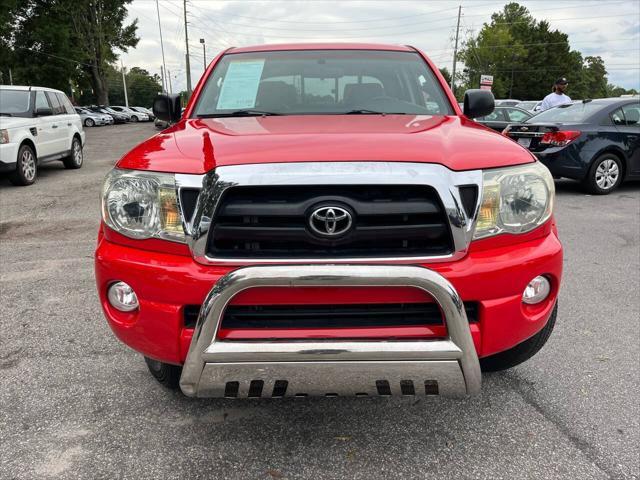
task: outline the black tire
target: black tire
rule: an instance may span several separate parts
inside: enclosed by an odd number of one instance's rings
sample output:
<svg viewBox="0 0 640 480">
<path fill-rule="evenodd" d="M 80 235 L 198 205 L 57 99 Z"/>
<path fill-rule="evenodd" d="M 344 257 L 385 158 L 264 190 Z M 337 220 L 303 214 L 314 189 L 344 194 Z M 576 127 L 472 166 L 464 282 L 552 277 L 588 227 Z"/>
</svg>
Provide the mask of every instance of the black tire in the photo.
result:
<svg viewBox="0 0 640 480">
<path fill-rule="evenodd" d="M 549 338 L 554 327 L 557 315 L 558 306 L 557 302 L 547 323 L 543 329 L 532 337 L 510 349 L 491 356 L 480 359 L 480 364 L 482 371 L 487 372 L 498 371 L 508 369 L 526 361 L 532 357 L 542 348 Z"/>
<path fill-rule="evenodd" d="M 158 382 L 167 388 L 175 390 L 179 388 L 179 383 L 182 367 L 161 362 L 148 357 L 144 357 L 148 368 L 150 372 Z"/>
<path fill-rule="evenodd" d="M 12 184 L 18 186 L 25 186 L 32 185 L 37 180 L 37 158 L 33 149 L 29 145 L 25 144 L 19 148 L 16 163 L 16 170 L 9 175 L 9 179 Z"/>
<path fill-rule="evenodd" d="M 83 163 L 83 154 L 82 145 L 78 137 L 73 137 L 72 143 L 71 152 L 69 156 L 63 159 L 63 164 L 66 169 L 78 169 L 82 167 Z"/>
<path fill-rule="evenodd" d="M 621 159 L 616 155 L 612 153 L 604 153 L 594 160 L 586 177 L 583 182 L 584 187 L 589 193 L 597 195 L 605 195 L 610 193 L 616 189 L 622 181 L 624 172 Z"/>
<path fill-rule="evenodd" d="M 136 122 L 138 122 L 138 117 L 134 115 L 132 116 L 131 117 L 131 121 L 135 123 Z"/>
<path fill-rule="evenodd" d="M 92 127 L 96 124 L 95 123 L 91 118 L 86 118 L 84 124 L 86 127 Z"/>
</svg>

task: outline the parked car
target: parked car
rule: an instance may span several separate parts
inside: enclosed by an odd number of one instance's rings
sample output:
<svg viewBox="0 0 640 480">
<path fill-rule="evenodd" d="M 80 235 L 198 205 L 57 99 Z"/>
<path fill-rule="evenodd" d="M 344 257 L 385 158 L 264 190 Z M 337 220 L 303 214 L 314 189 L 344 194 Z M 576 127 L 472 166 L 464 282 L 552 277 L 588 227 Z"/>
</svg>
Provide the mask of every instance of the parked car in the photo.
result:
<svg viewBox="0 0 640 480">
<path fill-rule="evenodd" d="M 128 123 L 128 117 L 120 113 L 110 109 L 108 107 L 94 106 L 90 107 L 86 107 L 91 111 L 99 113 L 106 114 L 110 116 L 116 124 L 123 123 Z"/>
<path fill-rule="evenodd" d="M 494 111 L 488 115 L 476 119 L 477 122 L 482 124 L 499 132 L 502 132 L 509 124 L 516 123 L 521 123 L 527 120 L 533 116 L 533 113 L 526 110 L 515 107 L 495 107 Z"/>
<path fill-rule="evenodd" d="M 102 217 L 95 256 L 97 289 L 105 317 L 118 338 L 144 355 L 154 378 L 191 396 L 254 397 L 324 395 L 472 395 L 480 390 L 481 370 L 507 369 L 533 356 L 547 340 L 554 325 L 562 268 L 562 249 L 553 217 L 554 183 L 548 169 L 513 142 L 469 119 L 488 115 L 494 109 L 492 92 L 477 89 L 466 92 L 464 116 L 447 84 L 429 59 L 411 46 L 294 44 L 229 49 L 215 59 L 182 115 L 178 95 L 159 95 L 154 102 L 155 115 L 172 126 L 131 149 L 107 176 L 102 191 Z"/>
<path fill-rule="evenodd" d="M 85 109 L 79 107 L 75 107 L 76 113 L 80 116 L 82 123 L 85 127 L 91 127 L 96 126 L 107 125 L 113 123 L 113 119 L 105 114 L 101 114 Z"/>
<path fill-rule="evenodd" d="M 155 120 L 155 116 L 151 110 L 143 107 L 129 107 L 133 110 L 138 112 L 147 114 L 149 118 L 150 121 L 154 121 Z"/>
<path fill-rule="evenodd" d="M 517 104 L 516 107 L 535 113 L 539 111 L 542 103 L 542 101 L 524 101 Z"/>
<path fill-rule="evenodd" d="M 535 154 L 541 162 L 545 164 L 555 177 L 564 177 L 581 181 L 586 190 L 594 194 L 608 194 L 617 188 L 625 179 L 640 179 L 640 103 L 638 99 L 626 98 L 612 98 L 608 99 L 585 100 L 553 108 L 540 113 L 522 124 L 509 127 L 504 133 Z"/>
<path fill-rule="evenodd" d="M 24 186 L 33 184 L 37 178 L 38 166 L 47 162 L 61 160 L 67 169 L 81 169 L 83 162 L 83 148 L 85 136 L 81 119 L 63 92 L 49 88 L 22 86 L 0 86 L 0 173 L 7 173 L 12 184 Z"/>
<path fill-rule="evenodd" d="M 495 101 L 495 105 L 498 106 L 515 106 L 522 102 L 521 100 L 513 99 L 496 99 Z"/>
<path fill-rule="evenodd" d="M 133 122 L 144 121 L 149 121 L 149 116 L 145 113 L 137 111 L 127 107 L 121 106 L 110 106 L 111 109 L 128 116 L 129 121 Z"/>
</svg>

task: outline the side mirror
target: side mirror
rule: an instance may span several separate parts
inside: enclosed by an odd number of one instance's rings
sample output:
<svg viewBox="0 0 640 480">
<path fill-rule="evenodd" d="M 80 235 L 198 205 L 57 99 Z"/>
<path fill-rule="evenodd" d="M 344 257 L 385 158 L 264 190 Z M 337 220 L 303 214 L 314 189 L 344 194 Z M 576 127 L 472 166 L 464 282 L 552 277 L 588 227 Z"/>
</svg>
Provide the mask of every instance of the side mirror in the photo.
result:
<svg viewBox="0 0 640 480">
<path fill-rule="evenodd" d="M 470 89 L 465 92 L 464 99 L 464 104 L 463 111 L 465 115 L 470 118 L 476 118 L 485 116 L 493 112 L 495 105 L 494 97 L 490 90 L 474 89 Z"/>
<path fill-rule="evenodd" d="M 46 107 L 36 108 L 35 115 L 38 116 L 49 116 L 53 114 L 53 112 L 51 108 Z"/>
<path fill-rule="evenodd" d="M 153 106 L 153 114 L 159 119 L 171 123 L 175 123 L 181 119 L 181 99 L 179 95 L 167 95 L 161 94 L 154 99 Z"/>
</svg>

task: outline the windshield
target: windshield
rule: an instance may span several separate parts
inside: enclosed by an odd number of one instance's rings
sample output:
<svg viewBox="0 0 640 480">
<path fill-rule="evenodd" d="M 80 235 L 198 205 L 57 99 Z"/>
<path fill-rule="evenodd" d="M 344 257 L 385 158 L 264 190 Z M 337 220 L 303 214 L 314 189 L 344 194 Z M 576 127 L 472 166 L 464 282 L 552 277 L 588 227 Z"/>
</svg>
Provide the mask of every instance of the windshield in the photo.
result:
<svg viewBox="0 0 640 480">
<path fill-rule="evenodd" d="M 422 58 L 415 52 L 345 50 L 255 52 L 225 55 L 208 78 L 193 113 L 197 117 L 234 115 L 238 113 L 291 115 L 300 114 L 335 114 L 358 113 L 367 114 L 384 113 L 446 115 L 452 114 L 452 108 L 435 76 Z"/>
<path fill-rule="evenodd" d="M 581 102 L 563 105 L 545 111 L 538 114 L 527 121 L 527 123 L 553 122 L 582 123 L 589 117 L 604 107 L 604 105 L 592 102 L 583 103 Z"/>
<path fill-rule="evenodd" d="M 31 117 L 32 113 L 30 107 L 31 92 L 26 90 L 20 90 L 0 89 L 0 114 L 19 117 Z"/>
</svg>

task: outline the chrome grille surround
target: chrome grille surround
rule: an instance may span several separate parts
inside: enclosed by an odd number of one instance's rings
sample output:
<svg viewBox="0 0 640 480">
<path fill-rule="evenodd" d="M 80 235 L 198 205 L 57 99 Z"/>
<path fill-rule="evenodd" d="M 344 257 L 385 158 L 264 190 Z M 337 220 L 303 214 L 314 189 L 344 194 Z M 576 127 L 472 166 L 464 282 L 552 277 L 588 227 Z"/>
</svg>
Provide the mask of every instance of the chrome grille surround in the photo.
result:
<svg viewBox="0 0 640 480">
<path fill-rule="evenodd" d="M 195 260 L 202 264 L 228 265 L 331 263 L 352 263 L 390 262 L 396 264 L 410 264 L 418 262 L 436 262 L 453 261 L 464 257 L 471 241 L 481 200 L 482 184 L 482 170 L 456 172 L 438 164 L 409 163 L 405 162 L 292 162 L 227 166 L 219 167 L 204 175 L 176 175 L 177 189 L 192 187 L 202 188 L 192 219 L 183 219 L 189 247 Z M 452 254 L 423 257 L 391 257 L 283 259 L 255 258 L 214 258 L 207 255 L 207 239 L 210 229 L 215 221 L 215 212 L 226 189 L 237 186 L 312 185 L 369 185 L 373 184 L 398 185 L 427 185 L 436 190 L 444 207 L 452 235 L 454 250 Z M 479 193 L 472 216 L 465 213 L 458 186 L 476 185 Z"/>
</svg>

